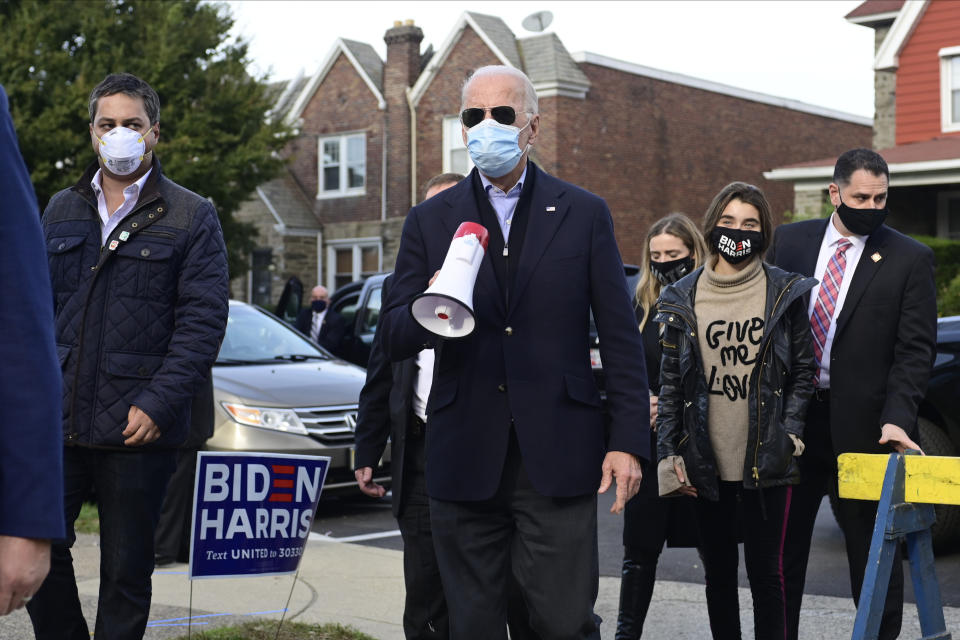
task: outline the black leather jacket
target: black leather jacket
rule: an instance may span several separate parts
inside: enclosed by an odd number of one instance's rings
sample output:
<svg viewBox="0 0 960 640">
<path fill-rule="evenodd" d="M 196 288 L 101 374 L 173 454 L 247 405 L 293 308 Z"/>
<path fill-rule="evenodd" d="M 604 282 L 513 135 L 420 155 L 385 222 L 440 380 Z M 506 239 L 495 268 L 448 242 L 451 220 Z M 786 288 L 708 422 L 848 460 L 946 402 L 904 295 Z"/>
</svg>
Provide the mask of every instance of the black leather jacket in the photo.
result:
<svg viewBox="0 0 960 640">
<path fill-rule="evenodd" d="M 806 409 L 814 388 L 816 365 L 805 294 L 815 286 L 816 280 L 763 264 L 767 282 L 764 332 L 756 362 L 749 379 L 749 423 L 747 453 L 744 462 L 744 485 L 750 489 L 799 483 L 799 467 L 793 455 L 794 449 L 789 432 L 802 439 Z M 709 437 L 707 417 L 709 397 L 699 345 L 694 303 L 697 282 L 703 271 L 702 267 L 662 291 L 654 321 L 664 324 L 661 384 L 657 422 L 658 460 L 674 455 L 682 456 L 692 483 L 700 496 L 713 500 L 719 497 L 718 472 Z"/>
</svg>

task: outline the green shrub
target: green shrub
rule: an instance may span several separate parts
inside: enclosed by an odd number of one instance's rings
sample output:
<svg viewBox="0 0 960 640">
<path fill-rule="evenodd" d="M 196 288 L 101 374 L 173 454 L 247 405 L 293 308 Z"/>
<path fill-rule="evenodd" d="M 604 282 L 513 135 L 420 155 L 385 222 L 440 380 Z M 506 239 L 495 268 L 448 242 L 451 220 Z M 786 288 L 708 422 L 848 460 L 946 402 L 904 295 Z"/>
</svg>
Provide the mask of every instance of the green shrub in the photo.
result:
<svg viewBox="0 0 960 640">
<path fill-rule="evenodd" d="M 945 316 L 960 314 L 960 282 L 958 278 L 960 274 L 960 241 L 928 236 L 912 236 L 917 240 L 928 246 L 933 250 L 935 258 L 935 276 L 937 292 L 938 315 Z"/>
<path fill-rule="evenodd" d="M 281 629 L 278 640 L 376 640 L 370 636 L 347 626 L 342 626 L 338 624 L 326 624 L 320 625 L 291 622 L 285 622 Z M 277 621 L 269 620 L 257 620 L 237 626 L 192 633 L 192 638 L 196 640 L 274 640 L 277 632 Z M 187 636 L 183 635 L 179 640 L 186 640 Z"/>
</svg>

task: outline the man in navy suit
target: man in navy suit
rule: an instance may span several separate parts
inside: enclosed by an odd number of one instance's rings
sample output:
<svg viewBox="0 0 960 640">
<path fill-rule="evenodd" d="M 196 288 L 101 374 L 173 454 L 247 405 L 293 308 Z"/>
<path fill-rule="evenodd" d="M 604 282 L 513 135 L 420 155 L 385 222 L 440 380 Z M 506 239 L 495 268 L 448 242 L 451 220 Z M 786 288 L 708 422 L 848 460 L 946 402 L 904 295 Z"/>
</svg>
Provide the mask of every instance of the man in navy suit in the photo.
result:
<svg viewBox="0 0 960 640">
<path fill-rule="evenodd" d="M 336 356 L 345 357 L 345 340 L 348 330 L 346 322 L 341 315 L 329 307 L 329 293 L 325 287 L 318 285 L 312 289 L 310 306 L 301 310 L 296 318 L 296 328 Z"/>
<path fill-rule="evenodd" d="M 643 353 L 608 209 L 602 199 L 545 173 L 526 158 L 540 131 L 536 94 L 527 76 L 512 67 L 484 67 L 474 72 L 463 87 L 461 120 L 465 143 L 477 169 L 456 186 L 413 208 L 405 221 L 394 277 L 379 329 L 385 354 L 395 362 L 437 345 L 439 339 L 416 323 L 408 308 L 442 264 L 455 231 L 465 221 L 482 224 L 491 236 L 472 294 L 477 327 L 468 337 L 442 342 L 427 408 L 426 473 L 434 542 L 449 609 L 451 638 L 499 639 L 506 635 L 507 574 L 514 574 L 529 608 L 532 630 L 545 639 L 600 638 L 593 607 L 598 591 L 596 495 L 618 482 L 613 512 L 619 512 L 640 486 L 640 460 L 649 458 L 649 411 Z M 592 306 L 607 380 L 608 428 L 589 361 L 589 323 Z"/>
<path fill-rule="evenodd" d="M 805 221 L 778 227 L 766 260 L 786 270 L 817 278 L 821 284 L 812 290 L 808 306 L 818 365 L 815 394 L 808 409 L 804 434 L 805 452 L 800 458 L 801 482 L 793 490 L 783 557 L 789 637 L 796 639 L 811 537 L 819 504 L 826 493 L 837 494 L 837 455 L 846 452 L 879 453 L 917 449 L 917 413 L 927 385 L 936 350 L 936 300 L 932 250 L 883 224 L 887 214 L 889 172 L 885 159 L 870 149 L 853 149 L 839 156 L 828 192 L 835 210 L 829 218 Z M 839 499 L 836 514 L 845 538 L 852 592 L 859 601 L 870 546 L 877 502 Z M 893 565 L 879 636 L 882 640 L 897 638 L 902 623 L 903 577 L 898 545 Z"/>
<path fill-rule="evenodd" d="M 46 264 L 46 252 L 39 222 L 39 209 L 27 170 L 21 158 L 5 92 L 0 85 L 0 245 L 0 362 L 0 405 L 3 409 L 0 437 L 0 616 L 24 606 L 42 583 L 50 568 L 50 539 L 65 536 L 62 481 L 60 369 L 55 350 L 52 292 Z"/>
</svg>

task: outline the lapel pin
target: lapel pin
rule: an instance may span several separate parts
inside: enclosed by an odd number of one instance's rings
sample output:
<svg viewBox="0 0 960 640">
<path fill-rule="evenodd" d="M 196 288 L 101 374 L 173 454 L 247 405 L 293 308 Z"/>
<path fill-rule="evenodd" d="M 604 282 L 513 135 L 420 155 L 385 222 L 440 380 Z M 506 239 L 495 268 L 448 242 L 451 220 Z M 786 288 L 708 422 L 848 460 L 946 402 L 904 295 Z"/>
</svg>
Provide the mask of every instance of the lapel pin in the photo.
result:
<svg viewBox="0 0 960 640">
<path fill-rule="evenodd" d="M 126 241 L 129 237 L 130 234 L 129 231 L 124 230 L 126 231 L 122 231 L 119 235 L 119 239 L 122 241 Z"/>
<path fill-rule="evenodd" d="M 119 241 L 117 240 L 113 240 L 109 245 L 109 250 L 112 251 L 116 250 L 116 249 L 119 245 Z"/>
<path fill-rule="evenodd" d="M 556 207 L 554 206 L 547 206 L 546 208 L 546 212 L 551 213 L 556 211 Z"/>
<path fill-rule="evenodd" d="M 876 263 L 880 261 L 882 257 L 880 253 L 876 252 L 875 253 L 871 255 L 871 259 Z"/>
</svg>

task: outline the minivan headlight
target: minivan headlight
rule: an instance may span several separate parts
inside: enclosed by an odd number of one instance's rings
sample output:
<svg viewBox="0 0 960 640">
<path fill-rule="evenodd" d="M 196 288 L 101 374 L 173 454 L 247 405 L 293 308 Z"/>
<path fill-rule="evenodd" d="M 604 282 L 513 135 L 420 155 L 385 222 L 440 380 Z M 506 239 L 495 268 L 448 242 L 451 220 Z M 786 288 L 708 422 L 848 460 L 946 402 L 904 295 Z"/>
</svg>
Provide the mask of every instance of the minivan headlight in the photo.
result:
<svg viewBox="0 0 960 640">
<path fill-rule="evenodd" d="M 286 409 L 255 407 L 232 403 L 223 402 L 222 405 L 232 419 L 237 422 L 245 425 L 304 435 L 308 434 L 307 430 L 294 411 Z"/>
</svg>

